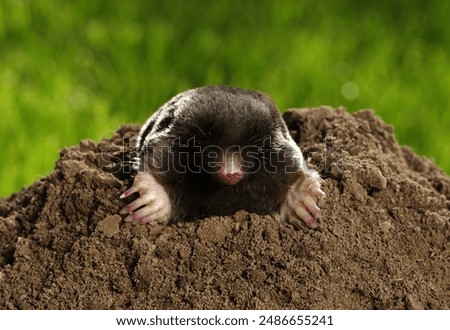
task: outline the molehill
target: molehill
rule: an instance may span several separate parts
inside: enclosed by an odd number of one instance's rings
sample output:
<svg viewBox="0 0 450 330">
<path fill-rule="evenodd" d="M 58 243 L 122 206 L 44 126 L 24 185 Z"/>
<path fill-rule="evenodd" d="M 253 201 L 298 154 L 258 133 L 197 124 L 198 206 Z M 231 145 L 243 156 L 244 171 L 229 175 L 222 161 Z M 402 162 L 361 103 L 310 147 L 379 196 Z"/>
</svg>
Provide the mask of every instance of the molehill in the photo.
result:
<svg viewBox="0 0 450 330">
<path fill-rule="evenodd" d="M 428 159 L 415 155 L 410 149 L 397 145 L 390 126 L 385 124 L 370 111 L 363 110 L 351 115 L 344 110 L 321 107 L 313 109 L 297 109 L 284 115 L 291 132 L 297 138 L 311 166 L 321 171 L 327 198 L 320 204 L 323 214 L 316 229 L 297 229 L 279 222 L 279 216 L 262 216 L 240 211 L 233 215 L 170 225 L 135 225 L 124 222 L 118 214 L 125 202 L 118 197 L 132 182 L 128 159 L 139 129 L 137 125 L 122 126 L 109 141 L 83 141 L 77 146 L 63 149 L 52 173 L 24 190 L 0 201 L 0 308 L 5 309 L 450 309 L 450 179 Z"/>
</svg>

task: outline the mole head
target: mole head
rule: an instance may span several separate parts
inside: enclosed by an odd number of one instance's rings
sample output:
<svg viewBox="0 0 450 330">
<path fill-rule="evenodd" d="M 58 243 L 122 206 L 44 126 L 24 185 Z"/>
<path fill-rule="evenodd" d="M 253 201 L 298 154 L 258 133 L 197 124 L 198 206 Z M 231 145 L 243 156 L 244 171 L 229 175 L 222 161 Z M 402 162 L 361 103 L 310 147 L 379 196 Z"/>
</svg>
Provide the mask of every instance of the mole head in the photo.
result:
<svg viewBox="0 0 450 330">
<path fill-rule="evenodd" d="M 281 173 L 283 165 L 280 161 L 286 153 L 286 144 L 283 134 L 288 134 L 278 110 L 268 96 L 260 93 L 225 87 L 210 86 L 196 90 L 185 105 L 184 111 L 176 115 L 171 130 L 173 138 L 173 151 L 172 155 L 176 173 L 182 173 L 184 178 L 178 177 L 173 180 L 191 180 L 196 183 L 202 182 L 209 186 L 219 184 L 229 186 L 249 184 L 253 182 L 267 181 L 268 178 L 275 178 L 272 174 Z"/>
<path fill-rule="evenodd" d="M 268 152 L 273 151 L 273 139 L 281 122 L 280 114 L 270 99 L 263 94 L 224 87 L 210 86 L 204 89 L 200 89 L 189 109 L 186 117 L 179 129 L 182 139 L 189 142 L 184 144 L 191 144 L 191 167 L 200 167 L 198 173 L 205 173 L 216 182 L 227 185 L 237 185 L 251 175 L 268 168 L 263 168 Z"/>
</svg>

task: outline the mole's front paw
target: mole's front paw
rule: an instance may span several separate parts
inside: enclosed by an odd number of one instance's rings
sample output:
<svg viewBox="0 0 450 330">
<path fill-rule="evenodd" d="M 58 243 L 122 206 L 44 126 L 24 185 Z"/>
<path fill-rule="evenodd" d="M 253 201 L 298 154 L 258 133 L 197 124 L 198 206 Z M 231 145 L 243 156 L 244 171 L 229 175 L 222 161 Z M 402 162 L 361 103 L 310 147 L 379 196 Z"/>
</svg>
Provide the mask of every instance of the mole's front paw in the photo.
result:
<svg viewBox="0 0 450 330">
<path fill-rule="evenodd" d="M 316 220 L 314 220 L 320 216 L 320 210 L 317 204 L 318 199 L 325 197 L 325 193 L 320 189 L 321 180 L 317 172 L 313 171 L 306 172 L 306 177 L 303 176 L 289 188 L 285 199 L 281 207 L 280 212 L 282 220 L 293 224 L 296 228 L 300 228 L 302 220 L 308 227 L 315 228 L 317 225 Z"/>
<path fill-rule="evenodd" d="M 119 198 L 125 198 L 136 192 L 139 192 L 139 197 L 121 210 L 120 214 L 129 214 L 125 220 L 125 221 L 129 222 L 133 221 L 142 224 L 154 221 L 165 224 L 169 221 L 171 214 L 171 205 L 169 197 L 163 186 L 157 182 L 151 174 L 146 172 L 139 172 L 136 176 L 132 187 L 123 193 Z"/>
</svg>

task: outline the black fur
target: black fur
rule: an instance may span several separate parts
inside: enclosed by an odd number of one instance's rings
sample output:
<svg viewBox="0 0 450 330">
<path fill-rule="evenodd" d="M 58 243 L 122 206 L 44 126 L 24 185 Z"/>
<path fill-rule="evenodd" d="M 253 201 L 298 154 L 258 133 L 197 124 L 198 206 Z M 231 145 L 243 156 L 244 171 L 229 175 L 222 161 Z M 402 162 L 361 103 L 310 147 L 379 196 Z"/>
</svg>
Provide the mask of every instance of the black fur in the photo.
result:
<svg viewBox="0 0 450 330">
<path fill-rule="evenodd" d="M 180 113 L 170 116 L 171 120 L 163 120 L 165 128 L 172 124 L 170 132 L 148 145 L 143 145 L 140 154 L 140 170 L 151 171 L 156 178 L 166 189 L 171 199 L 174 221 L 196 219 L 212 215 L 228 215 L 242 209 L 259 214 L 271 214 L 277 211 L 289 187 L 302 173 L 298 159 L 294 159 L 298 154 L 286 139 L 289 133 L 279 112 L 271 99 L 263 93 L 242 90 L 237 88 L 220 86 L 208 86 L 195 90 L 190 99 L 190 105 Z M 229 149 L 239 151 L 244 167 L 245 177 L 235 185 L 225 185 L 218 182 L 215 175 L 207 172 L 214 172 L 216 169 L 213 161 L 218 159 L 214 154 Z M 281 132 L 276 140 L 276 131 Z"/>
<path fill-rule="evenodd" d="M 145 130 L 140 134 L 141 140 L 140 138 L 139 144 L 137 147 L 137 151 L 138 155 L 140 155 L 143 149 L 143 146 L 145 138 L 150 132 L 153 128 L 155 123 L 155 121 L 151 121 L 147 126 Z"/>
</svg>

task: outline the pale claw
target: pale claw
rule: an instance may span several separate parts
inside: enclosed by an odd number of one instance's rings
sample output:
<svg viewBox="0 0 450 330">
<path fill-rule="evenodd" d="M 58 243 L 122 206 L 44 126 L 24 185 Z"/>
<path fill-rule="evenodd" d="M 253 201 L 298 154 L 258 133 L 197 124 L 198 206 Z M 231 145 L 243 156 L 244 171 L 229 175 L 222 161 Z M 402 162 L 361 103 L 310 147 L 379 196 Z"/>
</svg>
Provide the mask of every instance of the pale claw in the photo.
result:
<svg viewBox="0 0 450 330">
<path fill-rule="evenodd" d="M 141 196 L 123 208 L 120 212 L 122 214 L 127 214 L 133 212 L 143 206 L 148 204 L 152 202 L 156 197 L 151 191 L 147 190 L 143 191 L 141 191 L 140 194 Z"/>
<path fill-rule="evenodd" d="M 132 187 L 123 193 L 119 198 L 124 198 L 130 196 L 137 191 L 141 196 L 123 208 L 120 212 L 122 214 L 129 214 L 125 219 L 126 222 L 147 223 L 151 221 L 154 221 L 165 224 L 170 220 L 171 212 L 171 205 L 169 197 L 165 189 L 161 184 L 157 182 L 153 175 L 147 172 L 139 172 L 136 176 Z"/>
<path fill-rule="evenodd" d="M 302 177 L 290 187 L 281 208 L 280 212 L 282 220 L 290 223 L 298 228 L 301 226 L 301 222 L 304 222 L 308 227 L 315 228 L 317 225 L 316 219 L 320 216 L 320 210 L 317 204 L 318 199 L 325 197 L 325 193 L 320 189 L 321 180 L 317 172 L 313 171 L 306 172 L 306 177 Z"/>
<path fill-rule="evenodd" d="M 127 197 L 133 194 L 133 193 L 138 192 L 138 189 L 134 186 L 132 186 L 132 187 L 125 191 L 120 197 L 122 199 Z"/>
</svg>

